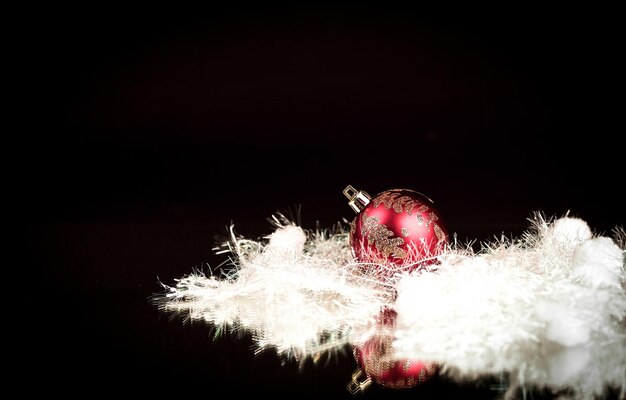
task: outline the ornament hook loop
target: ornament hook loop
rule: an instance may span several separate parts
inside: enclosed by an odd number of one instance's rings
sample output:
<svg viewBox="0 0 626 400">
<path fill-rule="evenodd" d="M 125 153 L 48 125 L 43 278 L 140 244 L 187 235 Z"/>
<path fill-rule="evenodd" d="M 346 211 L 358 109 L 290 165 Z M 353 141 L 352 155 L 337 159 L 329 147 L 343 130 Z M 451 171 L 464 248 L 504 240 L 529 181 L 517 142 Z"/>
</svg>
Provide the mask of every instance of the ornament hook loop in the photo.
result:
<svg viewBox="0 0 626 400">
<path fill-rule="evenodd" d="M 357 214 L 362 210 L 368 205 L 371 200 L 371 196 L 364 191 L 358 191 L 349 184 L 343 191 L 343 193 L 349 200 L 348 204 Z"/>
<path fill-rule="evenodd" d="M 372 382 L 371 377 L 366 375 L 364 380 L 362 379 L 364 374 L 363 370 L 359 368 L 352 375 L 350 383 L 347 385 L 347 389 L 350 394 L 355 395 L 362 393 L 369 387 Z"/>
</svg>

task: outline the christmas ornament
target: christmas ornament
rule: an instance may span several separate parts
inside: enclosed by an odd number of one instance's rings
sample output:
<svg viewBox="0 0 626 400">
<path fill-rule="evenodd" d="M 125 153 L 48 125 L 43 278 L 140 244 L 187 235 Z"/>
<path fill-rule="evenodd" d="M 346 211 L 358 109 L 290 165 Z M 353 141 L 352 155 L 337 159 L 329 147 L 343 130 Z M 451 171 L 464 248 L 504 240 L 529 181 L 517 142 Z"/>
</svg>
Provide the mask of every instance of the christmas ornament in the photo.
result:
<svg viewBox="0 0 626 400">
<path fill-rule="evenodd" d="M 405 189 L 395 189 L 384 191 L 373 198 L 364 191 L 358 191 L 349 185 L 343 191 L 352 209 L 359 214 L 351 223 L 349 240 L 355 258 L 363 263 L 375 265 L 376 276 L 383 280 L 403 270 L 409 271 L 434 264 L 438 253 L 443 250 L 448 241 L 447 230 L 432 200 L 420 193 Z M 394 358 L 393 348 L 395 319 L 397 314 L 392 308 L 385 308 L 382 312 L 376 328 L 378 332 L 364 343 L 355 347 L 355 357 L 360 367 L 354 374 L 348 388 L 351 393 L 362 391 L 372 382 L 390 388 L 405 389 L 410 388 L 432 377 L 439 367 L 436 363 L 408 358 Z"/>
<path fill-rule="evenodd" d="M 408 389 L 428 380 L 437 373 L 439 366 L 433 362 L 427 362 L 409 359 L 399 359 L 395 357 L 393 347 L 395 322 L 397 314 L 392 308 L 385 308 L 381 313 L 376 334 L 370 338 L 363 344 L 355 347 L 353 352 L 356 360 L 361 368 L 354 373 L 348 387 L 349 393 L 356 394 L 365 390 L 372 382 L 388 388 L 399 389 Z"/>
<path fill-rule="evenodd" d="M 349 199 L 349 206 L 358 214 L 351 224 L 349 241 L 356 259 L 364 263 L 375 263 L 381 265 L 380 272 L 384 275 L 391 275 L 402 270 L 412 270 L 418 267 L 433 264 L 438 254 L 448 242 L 448 230 L 432 200 L 418 192 L 406 189 L 391 189 L 372 197 L 364 191 L 358 191 L 349 184 L 342 193 Z"/>
</svg>

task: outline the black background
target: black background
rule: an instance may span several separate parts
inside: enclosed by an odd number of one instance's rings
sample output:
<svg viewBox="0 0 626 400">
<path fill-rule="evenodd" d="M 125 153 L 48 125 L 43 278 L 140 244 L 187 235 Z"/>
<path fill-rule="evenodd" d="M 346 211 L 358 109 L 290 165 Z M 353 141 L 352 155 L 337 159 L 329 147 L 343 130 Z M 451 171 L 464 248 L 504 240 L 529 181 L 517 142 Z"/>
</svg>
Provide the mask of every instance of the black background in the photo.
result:
<svg viewBox="0 0 626 400">
<path fill-rule="evenodd" d="M 27 226 L 27 264 L 41 283 L 36 331 L 38 338 L 24 368 L 50 393 L 78 393 L 82 384 L 98 392 L 214 396 L 218 392 L 349 398 L 345 387 L 356 364 L 349 354 L 339 354 L 324 364 L 282 362 L 270 351 L 254 356 L 249 336 L 212 339 L 211 327 L 163 314 L 148 299 L 162 287 L 194 269 L 217 265 L 225 260 L 210 249 L 224 239 L 231 222 L 238 233 L 255 239 L 272 231 L 267 218 L 276 212 L 293 213 L 304 228 L 325 227 L 354 216 L 341 192 L 349 184 L 373 194 L 392 188 L 411 188 L 434 198 L 450 229 L 461 240 L 486 240 L 500 235 L 519 236 L 534 213 L 581 216 L 599 234 L 624 224 L 623 199 L 622 109 L 618 107 L 618 27 L 612 10 L 476 9 L 431 14 L 422 9 L 355 6 L 171 9 L 108 7 L 41 9 L 21 27 L 28 46 L 22 46 L 21 93 L 15 100 L 25 111 L 18 132 L 25 154 L 19 167 L 23 226 Z M 406 392 L 373 387 L 364 397 L 493 398 L 484 382 L 452 383 L 441 379 Z"/>
</svg>

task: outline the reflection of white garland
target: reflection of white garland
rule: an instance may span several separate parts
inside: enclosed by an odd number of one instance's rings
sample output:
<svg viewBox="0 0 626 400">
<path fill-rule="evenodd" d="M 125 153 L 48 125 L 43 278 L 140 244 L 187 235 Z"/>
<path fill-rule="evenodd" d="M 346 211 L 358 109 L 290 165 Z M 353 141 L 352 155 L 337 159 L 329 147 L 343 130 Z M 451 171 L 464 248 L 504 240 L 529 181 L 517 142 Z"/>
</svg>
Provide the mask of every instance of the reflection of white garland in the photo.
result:
<svg viewBox="0 0 626 400">
<path fill-rule="evenodd" d="M 383 307 L 392 307 L 397 313 L 393 357 L 438 361 L 450 377 L 461 380 L 507 373 L 512 388 L 533 386 L 566 391 L 574 398 L 592 398 L 613 387 L 626 398 L 626 276 L 624 259 L 625 237 L 623 229 L 615 231 L 613 238 L 593 234 L 584 220 L 567 217 L 549 221 L 537 214 L 531 228 L 519 240 L 487 242 L 479 252 L 453 245 L 440 254 L 436 271 L 401 273 L 384 281 L 353 260 L 345 230 L 307 232 L 284 219 L 263 242 L 239 238 L 233 234 L 227 250 L 232 256 L 234 270 L 222 277 L 192 274 L 182 278 L 158 300 L 162 309 L 184 313 L 193 319 L 204 320 L 218 326 L 252 333 L 258 350 L 274 347 L 280 355 L 305 357 L 339 349 L 346 345 L 360 345 L 372 335 L 369 328 Z"/>
</svg>

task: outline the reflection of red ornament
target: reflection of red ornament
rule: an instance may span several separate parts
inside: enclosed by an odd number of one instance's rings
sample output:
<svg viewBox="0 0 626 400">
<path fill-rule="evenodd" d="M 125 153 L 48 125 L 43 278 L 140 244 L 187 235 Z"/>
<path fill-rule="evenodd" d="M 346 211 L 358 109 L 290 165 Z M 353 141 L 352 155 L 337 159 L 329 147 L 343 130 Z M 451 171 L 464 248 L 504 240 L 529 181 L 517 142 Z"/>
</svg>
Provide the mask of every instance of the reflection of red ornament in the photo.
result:
<svg viewBox="0 0 626 400">
<path fill-rule="evenodd" d="M 386 309 L 381 314 L 381 320 L 378 324 L 379 332 L 360 346 L 355 347 L 354 354 L 361 368 L 360 372 L 355 374 L 351 383 L 348 388 L 351 392 L 356 393 L 364 390 L 371 381 L 387 388 L 402 389 L 407 389 L 430 379 L 436 374 L 439 368 L 435 362 L 429 362 L 406 359 L 392 359 L 392 347 L 393 335 L 391 330 L 395 321 L 396 313 L 390 309 Z M 365 380 L 359 381 L 361 371 L 366 375 Z"/>
<path fill-rule="evenodd" d="M 423 194 L 407 189 L 395 189 L 384 191 L 373 198 L 364 191 L 358 191 L 351 186 L 347 186 L 342 193 L 349 198 L 349 204 L 358 215 L 351 224 L 350 243 L 355 256 L 359 261 L 391 266 L 389 273 L 413 269 L 420 265 L 432 263 L 434 258 L 448 242 L 447 229 L 432 201 Z"/>
</svg>

